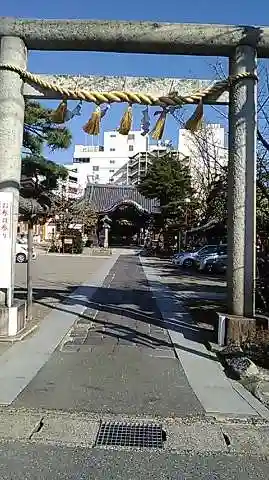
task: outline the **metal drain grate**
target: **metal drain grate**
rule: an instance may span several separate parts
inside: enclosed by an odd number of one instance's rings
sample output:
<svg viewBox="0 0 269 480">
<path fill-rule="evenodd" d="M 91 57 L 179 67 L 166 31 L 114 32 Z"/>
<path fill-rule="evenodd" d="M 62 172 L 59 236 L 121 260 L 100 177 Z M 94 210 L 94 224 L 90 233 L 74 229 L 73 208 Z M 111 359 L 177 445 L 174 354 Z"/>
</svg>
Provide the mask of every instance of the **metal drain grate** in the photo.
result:
<svg viewBox="0 0 269 480">
<path fill-rule="evenodd" d="M 134 424 L 120 423 L 102 422 L 97 435 L 95 446 L 118 446 L 122 447 L 155 448 L 163 448 L 163 443 L 166 437 L 161 425 L 151 424 Z"/>
</svg>

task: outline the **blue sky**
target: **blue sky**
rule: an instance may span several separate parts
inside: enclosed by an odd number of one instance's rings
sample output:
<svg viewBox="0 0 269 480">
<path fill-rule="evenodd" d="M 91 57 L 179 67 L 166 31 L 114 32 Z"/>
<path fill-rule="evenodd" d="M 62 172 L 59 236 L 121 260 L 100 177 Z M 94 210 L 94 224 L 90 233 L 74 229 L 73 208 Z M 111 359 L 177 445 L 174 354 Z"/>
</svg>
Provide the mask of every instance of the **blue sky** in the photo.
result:
<svg viewBox="0 0 269 480">
<path fill-rule="evenodd" d="M 41 3 L 31 0 L 1 0 L 1 15 L 6 16 L 36 18 L 73 18 L 117 20 L 147 20 L 184 23 L 210 23 L 264 25 L 269 17 L 269 7 L 268 0 L 259 0 L 254 2 L 243 0 L 221 2 L 210 0 L 194 0 L 190 2 L 182 2 L 178 0 L 159 1 L 155 0 L 138 0 L 131 2 L 120 0 L 100 0 L 93 2 L 86 0 L 47 0 Z M 216 75 L 214 69 L 217 58 L 174 56 L 140 55 L 134 55 L 82 52 L 30 52 L 28 69 L 34 72 L 45 73 L 66 73 L 74 74 L 159 76 L 201 78 L 215 79 Z M 81 127 L 90 116 L 92 109 L 90 105 L 84 104 L 82 116 L 74 119 L 69 125 L 73 134 L 73 143 L 92 143 L 91 139 L 86 137 Z M 114 106 L 103 121 L 103 128 L 107 130 L 117 128 L 122 114 L 123 106 Z M 62 162 L 71 162 L 73 150 L 73 145 L 68 151 L 53 153 L 47 152 L 47 156 L 55 161 Z M 165 137 L 175 140 L 177 136 L 177 124 L 172 118 L 167 125 Z M 209 107 L 206 113 L 210 120 L 223 122 L 222 117 Z M 134 127 L 139 128 L 139 117 L 137 111 L 134 117 Z M 222 60 L 225 69 L 226 61 Z M 94 138 L 95 144 L 99 140 Z"/>
</svg>

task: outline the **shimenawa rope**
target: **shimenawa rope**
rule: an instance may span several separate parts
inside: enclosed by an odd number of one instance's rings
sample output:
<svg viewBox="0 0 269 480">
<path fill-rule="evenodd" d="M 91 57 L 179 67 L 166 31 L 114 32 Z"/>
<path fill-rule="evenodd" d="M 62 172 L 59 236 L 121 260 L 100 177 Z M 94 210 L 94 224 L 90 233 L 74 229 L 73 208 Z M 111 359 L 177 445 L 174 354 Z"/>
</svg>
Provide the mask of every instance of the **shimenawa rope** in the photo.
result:
<svg viewBox="0 0 269 480">
<path fill-rule="evenodd" d="M 175 106 L 198 103 L 203 100 L 212 98 L 216 99 L 225 91 L 229 89 L 233 84 L 240 80 L 250 78 L 258 79 L 253 73 L 245 72 L 231 76 L 226 79 L 216 82 L 202 90 L 184 96 L 180 95 L 176 92 L 172 92 L 166 96 L 154 97 L 152 95 L 135 92 L 125 91 L 112 91 L 108 92 L 90 91 L 82 89 L 74 89 L 65 88 L 44 79 L 40 76 L 27 71 L 11 64 L 0 64 L 0 70 L 8 70 L 18 73 L 25 82 L 35 84 L 46 90 L 53 91 L 60 94 L 65 99 L 78 99 L 97 104 L 106 103 L 117 103 L 126 102 L 129 104 L 139 104 L 164 107 Z"/>
</svg>

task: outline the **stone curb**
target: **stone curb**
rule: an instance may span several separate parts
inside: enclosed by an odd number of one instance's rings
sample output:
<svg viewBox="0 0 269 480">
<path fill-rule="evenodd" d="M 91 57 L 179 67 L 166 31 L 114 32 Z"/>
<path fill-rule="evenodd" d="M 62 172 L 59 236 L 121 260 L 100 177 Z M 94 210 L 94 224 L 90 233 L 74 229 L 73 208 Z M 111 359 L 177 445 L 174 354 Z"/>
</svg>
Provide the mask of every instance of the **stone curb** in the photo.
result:
<svg viewBox="0 0 269 480">
<path fill-rule="evenodd" d="M 249 422 L 230 421 L 220 421 L 203 417 L 168 418 L 133 416 L 116 416 L 105 414 L 101 416 L 88 413 L 60 412 L 56 411 L 17 409 L 10 408 L 0 411 L 0 436 L 2 441 L 25 441 L 37 444 L 75 446 L 87 448 L 93 448 L 99 427 L 101 421 L 137 424 L 153 423 L 161 425 L 166 437 L 163 449 L 159 450 L 160 453 L 170 452 L 198 454 L 248 454 L 259 456 L 265 456 L 269 454 L 269 427 L 268 423 L 253 424 Z M 116 450 L 126 450 L 126 448 L 115 446 Z"/>
</svg>

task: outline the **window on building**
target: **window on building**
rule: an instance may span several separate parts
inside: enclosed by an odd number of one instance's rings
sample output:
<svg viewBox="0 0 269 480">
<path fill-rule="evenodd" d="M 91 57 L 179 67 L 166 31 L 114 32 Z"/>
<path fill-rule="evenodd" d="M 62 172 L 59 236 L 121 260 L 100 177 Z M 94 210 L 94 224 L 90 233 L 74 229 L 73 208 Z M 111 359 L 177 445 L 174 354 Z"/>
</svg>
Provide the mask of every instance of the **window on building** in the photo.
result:
<svg viewBox="0 0 269 480">
<path fill-rule="evenodd" d="M 90 158 L 74 158 L 73 161 L 75 163 L 90 163 Z"/>
<path fill-rule="evenodd" d="M 115 151 L 115 148 L 110 148 L 110 151 Z"/>
<path fill-rule="evenodd" d="M 115 164 L 115 160 L 110 160 L 110 164 Z"/>
<path fill-rule="evenodd" d="M 129 151 L 134 151 L 134 146 L 133 145 L 129 145 Z"/>
<path fill-rule="evenodd" d="M 99 166 L 93 166 L 93 171 L 99 171 Z"/>
<path fill-rule="evenodd" d="M 109 172 L 110 173 L 114 173 L 116 171 L 114 169 L 110 169 Z"/>
<path fill-rule="evenodd" d="M 135 134 L 128 134 L 128 140 L 134 140 L 135 138 Z"/>
<path fill-rule="evenodd" d="M 72 176 L 69 176 L 69 181 L 73 182 L 77 182 L 77 178 Z"/>
</svg>

